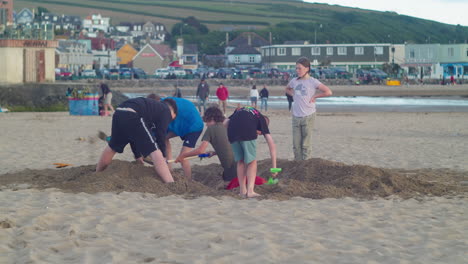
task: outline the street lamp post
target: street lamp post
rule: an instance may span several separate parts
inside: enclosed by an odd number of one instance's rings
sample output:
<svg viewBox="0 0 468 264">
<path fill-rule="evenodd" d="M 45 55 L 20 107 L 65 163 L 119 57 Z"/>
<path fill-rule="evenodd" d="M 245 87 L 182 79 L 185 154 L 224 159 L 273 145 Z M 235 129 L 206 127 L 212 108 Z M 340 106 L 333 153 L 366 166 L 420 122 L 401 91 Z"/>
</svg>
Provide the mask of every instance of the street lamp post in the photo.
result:
<svg viewBox="0 0 468 264">
<path fill-rule="evenodd" d="M 317 44 L 317 29 L 315 26 L 314 31 L 314 44 Z M 319 28 L 322 29 L 322 24 L 321 25 L 320 23 Z"/>
</svg>

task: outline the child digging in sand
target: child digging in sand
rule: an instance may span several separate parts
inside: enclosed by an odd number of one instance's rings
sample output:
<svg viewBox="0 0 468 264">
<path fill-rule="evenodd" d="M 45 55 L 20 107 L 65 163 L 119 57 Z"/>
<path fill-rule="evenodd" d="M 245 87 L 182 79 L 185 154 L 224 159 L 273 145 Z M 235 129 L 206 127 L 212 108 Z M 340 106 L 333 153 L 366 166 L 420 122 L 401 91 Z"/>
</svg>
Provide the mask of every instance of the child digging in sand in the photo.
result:
<svg viewBox="0 0 468 264">
<path fill-rule="evenodd" d="M 237 176 L 237 167 L 234 158 L 232 149 L 229 143 L 226 128 L 223 124 L 225 118 L 221 109 L 216 106 L 212 106 L 207 108 L 203 116 L 203 120 L 207 126 L 207 128 L 202 138 L 201 145 L 191 151 L 182 153 L 176 158 L 175 162 L 182 162 L 186 157 L 195 156 L 204 153 L 209 144 L 212 145 L 215 152 L 210 153 L 210 156 L 217 155 L 224 170 L 222 177 L 224 181 L 230 181 Z"/>
<path fill-rule="evenodd" d="M 141 97 L 128 100 L 122 103 L 116 110 L 112 118 L 112 136 L 108 144 L 101 155 L 96 168 L 96 172 L 104 171 L 111 162 L 116 153 L 122 153 L 126 145 L 130 143 L 136 159 L 142 163 L 145 156 L 150 156 L 154 164 L 155 170 L 164 182 L 175 182 L 170 172 L 164 156 L 166 155 L 166 132 L 170 122 L 176 118 L 177 114 L 177 106 L 175 101 L 171 99 L 167 99 L 163 102 L 158 102 L 155 100 Z M 152 126 L 157 127 L 154 137 L 149 131 Z"/>
<path fill-rule="evenodd" d="M 237 175 L 239 183 L 241 196 L 250 198 L 260 196 L 260 195 L 254 192 L 255 181 L 257 172 L 257 162 L 256 157 L 257 139 L 258 135 L 263 135 L 268 145 L 272 163 L 272 168 L 276 168 L 276 147 L 272 137 L 268 128 L 269 119 L 261 114 L 258 110 L 252 107 L 243 107 L 238 109 L 224 122 L 227 127 L 229 141 L 231 144 L 234 154 L 234 158 L 237 163 Z M 272 176 L 276 176 L 278 174 L 274 172 Z"/>
</svg>

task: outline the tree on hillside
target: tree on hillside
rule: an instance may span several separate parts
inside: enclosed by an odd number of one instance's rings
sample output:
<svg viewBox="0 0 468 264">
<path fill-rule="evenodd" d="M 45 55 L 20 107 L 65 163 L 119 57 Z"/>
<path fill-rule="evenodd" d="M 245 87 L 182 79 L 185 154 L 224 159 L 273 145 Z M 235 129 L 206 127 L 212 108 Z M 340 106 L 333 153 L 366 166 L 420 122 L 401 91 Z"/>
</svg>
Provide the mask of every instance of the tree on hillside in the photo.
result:
<svg viewBox="0 0 468 264">
<path fill-rule="evenodd" d="M 39 17 L 43 15 L 42 14 L 46 13 L 50 13 L 50 12 L 47 8 L 40 6 L 38 6 L 37 9 L 37 14 Z"/>
</svg>

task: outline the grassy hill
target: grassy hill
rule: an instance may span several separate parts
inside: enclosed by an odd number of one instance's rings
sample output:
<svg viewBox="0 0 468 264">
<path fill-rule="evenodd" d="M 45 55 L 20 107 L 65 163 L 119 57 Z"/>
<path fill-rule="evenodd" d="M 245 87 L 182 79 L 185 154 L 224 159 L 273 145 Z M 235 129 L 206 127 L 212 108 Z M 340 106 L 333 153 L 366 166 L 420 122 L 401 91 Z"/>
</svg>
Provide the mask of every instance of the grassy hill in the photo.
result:
<svg viewBox="0 0 468 264">
<path fill-rule="evenodd" d="M 309 3 L 291 0 L 135 0 L 15 0 L 14 4 L 17 11 L 25 7 L 31 8 L 44 7 L 55 13 L 85 16 L 98 12 L 106 16 L 111 16 L 113 25 L 125 21 L 137 22 L 152 21 L 164 23 L 170 28 L 183 18 L 194 16 L 211 30 L 220 30 L 228 28 L 244 29 L 264 31 L 274 31 L 280 28 L 290 30 L 289 34 L 282 33 L 280 37 L 275 38 L 273 42 L 280 43 L 285 40 L 297 40 L 306 37 L 312 42 L 317 38 L 317 43 L 345 43 L 376 42 L 399 43 L 409 42 L 418 43 L 465 43 L 468 39 L 468 27 L 457 26 L 401 15 L 391 12 L 382 12 L 332 5 Z M 309 33 L 304 36 L 304 31 Z"/>
</svg>

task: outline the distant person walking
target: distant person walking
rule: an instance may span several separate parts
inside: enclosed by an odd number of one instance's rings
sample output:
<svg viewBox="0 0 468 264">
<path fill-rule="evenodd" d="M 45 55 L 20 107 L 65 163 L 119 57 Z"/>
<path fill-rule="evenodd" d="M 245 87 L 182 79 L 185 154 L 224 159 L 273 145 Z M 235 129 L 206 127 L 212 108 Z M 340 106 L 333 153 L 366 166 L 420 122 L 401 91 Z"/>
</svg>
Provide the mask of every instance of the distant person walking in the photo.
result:
<svg viewBox="0 0 468 264">
<path fill-rule="evenodd" d="M 259 95 L 259 93 L 256 87 L 256 85 L 253 85 L 250 91 L 250 96 L 251 106 L 255 108 L 257 107 L 257 102 Z"/>
<path fill-rule="evenodd" d="M 219 106 L 222 110 L 224 115 L 226 114 L 226 111 L 227 101 L 229 97 L 229 92 L 226 86 L 223 85 L 223 83 L 220 83 L 217 89 L 216 94 L 219 100 Z"/>
<path fill-rule="evenodd" d="M 182 94 L 180 88 L 179 89 L 177 85 L 174 85 L 174 92 L 172 96 L 174 97 L 181 98 L 182 98 Z"/>
<path fill-rule="evenodd" d="M 327 86 L 309 75 L 310 69 L 310 60 L 305 57 L 300 57 L 296 63 L 296 72 L 298 77 L 292 79 L 286 87 L 285 92 L 293 97 L 294 103 L 292 106 L 292 114 L 293 148 L 295 160 L 304 160 L 312 158 L 311 140 L 312 132 L 316 114 L 316 98 L 331 96 L 332 92 Z"/>
<path fill-rule="evenodd" d="M 112 105 L 112 93 L 109 87 L 106 83 L 101 83 L 100 87 L 103 95 L 103 106 L 104 112 L 100 114 L 108 117 L 110 114 L 109 110 L 113 111 L 111 112 L 115 112 L 115 111 Z"/>
<path fill-rule="evenodd" d="M 208 100 L 210 91 L 209 90 L 209 86 L 206 82 L 204 78 L 202 78 L 198 86 L 196 94 L 198 101 L 198 109 L 200 113 L 202 113 L 201 108 L 203 105 L 203 111 L 207 110 L 206 109 L 206 101 Z"/>
<path fill-rule="evenodd" d="M 268 106 L 268 102 L 269 92 L 265 85 L 264 85 L 262 90 L 260 92 L 261 106 L 261 110 L 264 109 L 266 113 Z"/>
<path fill-rule="evenodd" d="M 454 75 L 452 74 L 450 78 L 451 85 L 455 85 L 456 84 Z"/>
</svg>

